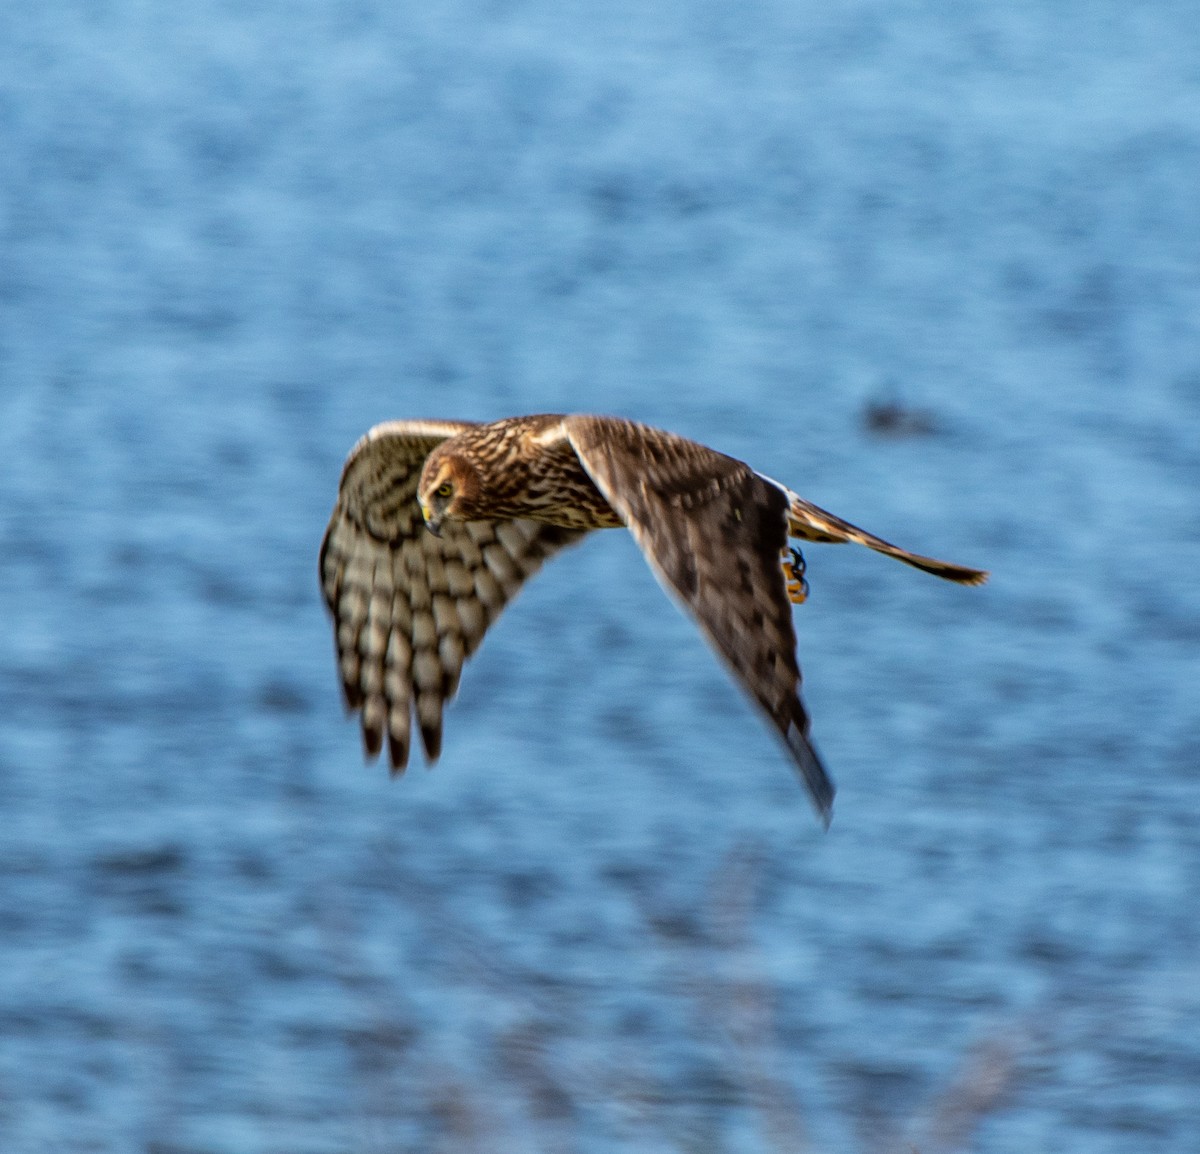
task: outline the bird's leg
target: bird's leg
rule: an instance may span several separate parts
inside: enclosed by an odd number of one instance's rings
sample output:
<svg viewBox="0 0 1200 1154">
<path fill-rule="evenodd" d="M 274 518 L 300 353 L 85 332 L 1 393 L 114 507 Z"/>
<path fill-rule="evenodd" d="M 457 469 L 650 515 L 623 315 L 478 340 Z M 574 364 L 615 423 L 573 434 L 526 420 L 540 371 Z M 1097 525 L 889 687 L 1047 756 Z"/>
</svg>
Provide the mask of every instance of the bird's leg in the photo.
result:
<svg viewBox="0 0 1200 1154">
<path fill-rule="evenodd" d="M 785 547 L 782 553 L 782 566 L 786 581 L 786 590 L 790 601 L 795 604 L 803 604 L 809 596 L 809 585 L 805 577 L 806 563 L 801 551 L 794 547 Z"/>
</svg>

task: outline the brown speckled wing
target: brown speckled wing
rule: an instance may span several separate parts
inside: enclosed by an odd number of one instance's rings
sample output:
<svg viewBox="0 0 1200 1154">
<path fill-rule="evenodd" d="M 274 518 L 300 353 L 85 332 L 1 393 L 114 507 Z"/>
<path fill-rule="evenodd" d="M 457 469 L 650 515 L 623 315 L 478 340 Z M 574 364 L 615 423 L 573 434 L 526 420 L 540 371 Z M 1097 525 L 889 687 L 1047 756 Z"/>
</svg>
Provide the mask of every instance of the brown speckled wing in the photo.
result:
<svg viewBox="0 0 1200 1154">
<path fill-rule="evenodd" d="M 347 708 L 359 711 L 367 756 L 379 755 L 386 735 L 392 770 L 401 772 L 408 762 L 412 714 L 416 716 L 429 763 L 440 755 L 443 705 L 455 695 L 462 668 L 508 602 L 548 556 L 584 535 L 525 520 L 446 522 L 440 538 L 426 530 L 415 495 L 423 461 L 439 442 L 471 426 L 461 422 L 397 421 L 374 427 L 352 450 L 344 467 L 338 498 L 321 549 L 319 568 L 324 599 L 333 617 L 339 670 Z"/>
<path fill-rule="evenodd" d="M 788 498 L 782 489 L 763 479 L 747 465 L 687 439 L 621 419 L 573 415 L 564 420 L 565 431 L 586 471 L 613 507 L 621 514 L 654 572 L 694 618 L 711 645 L 784 739 L 822 820 L 828 824 L 835 788 L 808 738 L 809 718 L 799 695 L 800 672 L 795 655 L 795 636 L 780 558 L 787 541 Z"/>
</svg>

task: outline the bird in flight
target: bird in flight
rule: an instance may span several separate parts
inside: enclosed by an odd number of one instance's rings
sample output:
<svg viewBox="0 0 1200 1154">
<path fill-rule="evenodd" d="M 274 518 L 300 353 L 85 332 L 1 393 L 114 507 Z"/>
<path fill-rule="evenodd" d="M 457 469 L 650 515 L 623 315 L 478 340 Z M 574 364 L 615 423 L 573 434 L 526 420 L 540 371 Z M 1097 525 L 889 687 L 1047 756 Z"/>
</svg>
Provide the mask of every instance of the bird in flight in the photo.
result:
<svg viewBox="0 0 1200 1154">
<path fill-rule="evenodd" d="M 374 759 L 386 743 L 393 773 L 405 770 L 414 714 L 428 763 L 441 753 L 443 707 L 456 693 L 462 669 L 506 604 L 550 556 L 596 529 L 627 527 L 662 585 L 694 619 L 705 638 L 783 740 L 825 825 L 830 817 L 835 788 L 809 738 L 810 720 L 801 698 L 791 606 L 807 597 L 803 557 L 787 540 L 859 543 L 937 576 L 969 586 L 984 583 L 988 573 L 908 552 L 826 512 L 742 462 L 684 437 L 624 419 L 590 415 L 530 415 L 485 424 L 442 420 L 399 420 L 376 425 L 352 448 L 342 473 L 338 497 L 320 551 L 320 581 L 334 627 L 339 672 L 347 709 L 359 712 L 366 755 Z"/>
</svg>

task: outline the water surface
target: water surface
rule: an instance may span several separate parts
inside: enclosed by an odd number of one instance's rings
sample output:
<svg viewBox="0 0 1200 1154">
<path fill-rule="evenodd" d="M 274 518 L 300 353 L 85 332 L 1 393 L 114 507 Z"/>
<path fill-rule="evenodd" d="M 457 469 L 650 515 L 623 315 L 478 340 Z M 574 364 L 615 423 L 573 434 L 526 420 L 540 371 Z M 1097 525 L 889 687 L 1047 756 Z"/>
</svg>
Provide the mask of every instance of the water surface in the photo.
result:
<svg viewBox="0 0 1200 1154">
<path fill-rule="evenodd" d="M 1193 1151 L 1200 1128 L 1200 706 L 1200 511 L 1200 27 L 1185 3 L 773 3 L 290 3 L 59 3 L 10 12 L 0 44 L 0 584 L 7 612 L 0 659 L 0 1142 L 7 1151 L 337 1154 L 377 1151 L 795 1150 L 921 1150 Z M 782 754 L 620 533 L 603 534 L 554 562 L 510 609 L 466 674 L 436 774 L 363 769 L 355 727 L 342 718 L 315 556 L 347 448 L 374 421 L 407 414 L 486 418 L 542 409 L 614 412 L 661 424 L 743 457 L 827 507 L 907 546 L 994 570 L 986 590 L 960 590 L 859 550 L 809 549 L 813 598 L 796 616 L 816 737 L 840 785 L 833 829 L 823 836 Z M 888 438 L 864 427 L 867 405 L 896 400 L 922 414 L 931 432 Z"/>
</svg>

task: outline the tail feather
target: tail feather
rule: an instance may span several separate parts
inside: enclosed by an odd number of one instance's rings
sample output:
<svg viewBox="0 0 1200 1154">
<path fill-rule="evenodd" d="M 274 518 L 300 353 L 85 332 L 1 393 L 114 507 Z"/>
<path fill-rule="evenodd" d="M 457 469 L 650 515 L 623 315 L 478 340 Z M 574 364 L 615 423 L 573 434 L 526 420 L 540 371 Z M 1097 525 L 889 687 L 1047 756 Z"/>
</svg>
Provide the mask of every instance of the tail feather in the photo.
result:
<svg viewBox="0 0 1200 1154">
<path fill-rule="evenodd" d="M 988 572 L 916 554 L 894 545 L 818 507 L 789 491 L 789 535 L 803 539 L 830 543 L 855 542 L 941 578 L 966 585 L 981 586 L 988 578 Z"/>
</svg>

